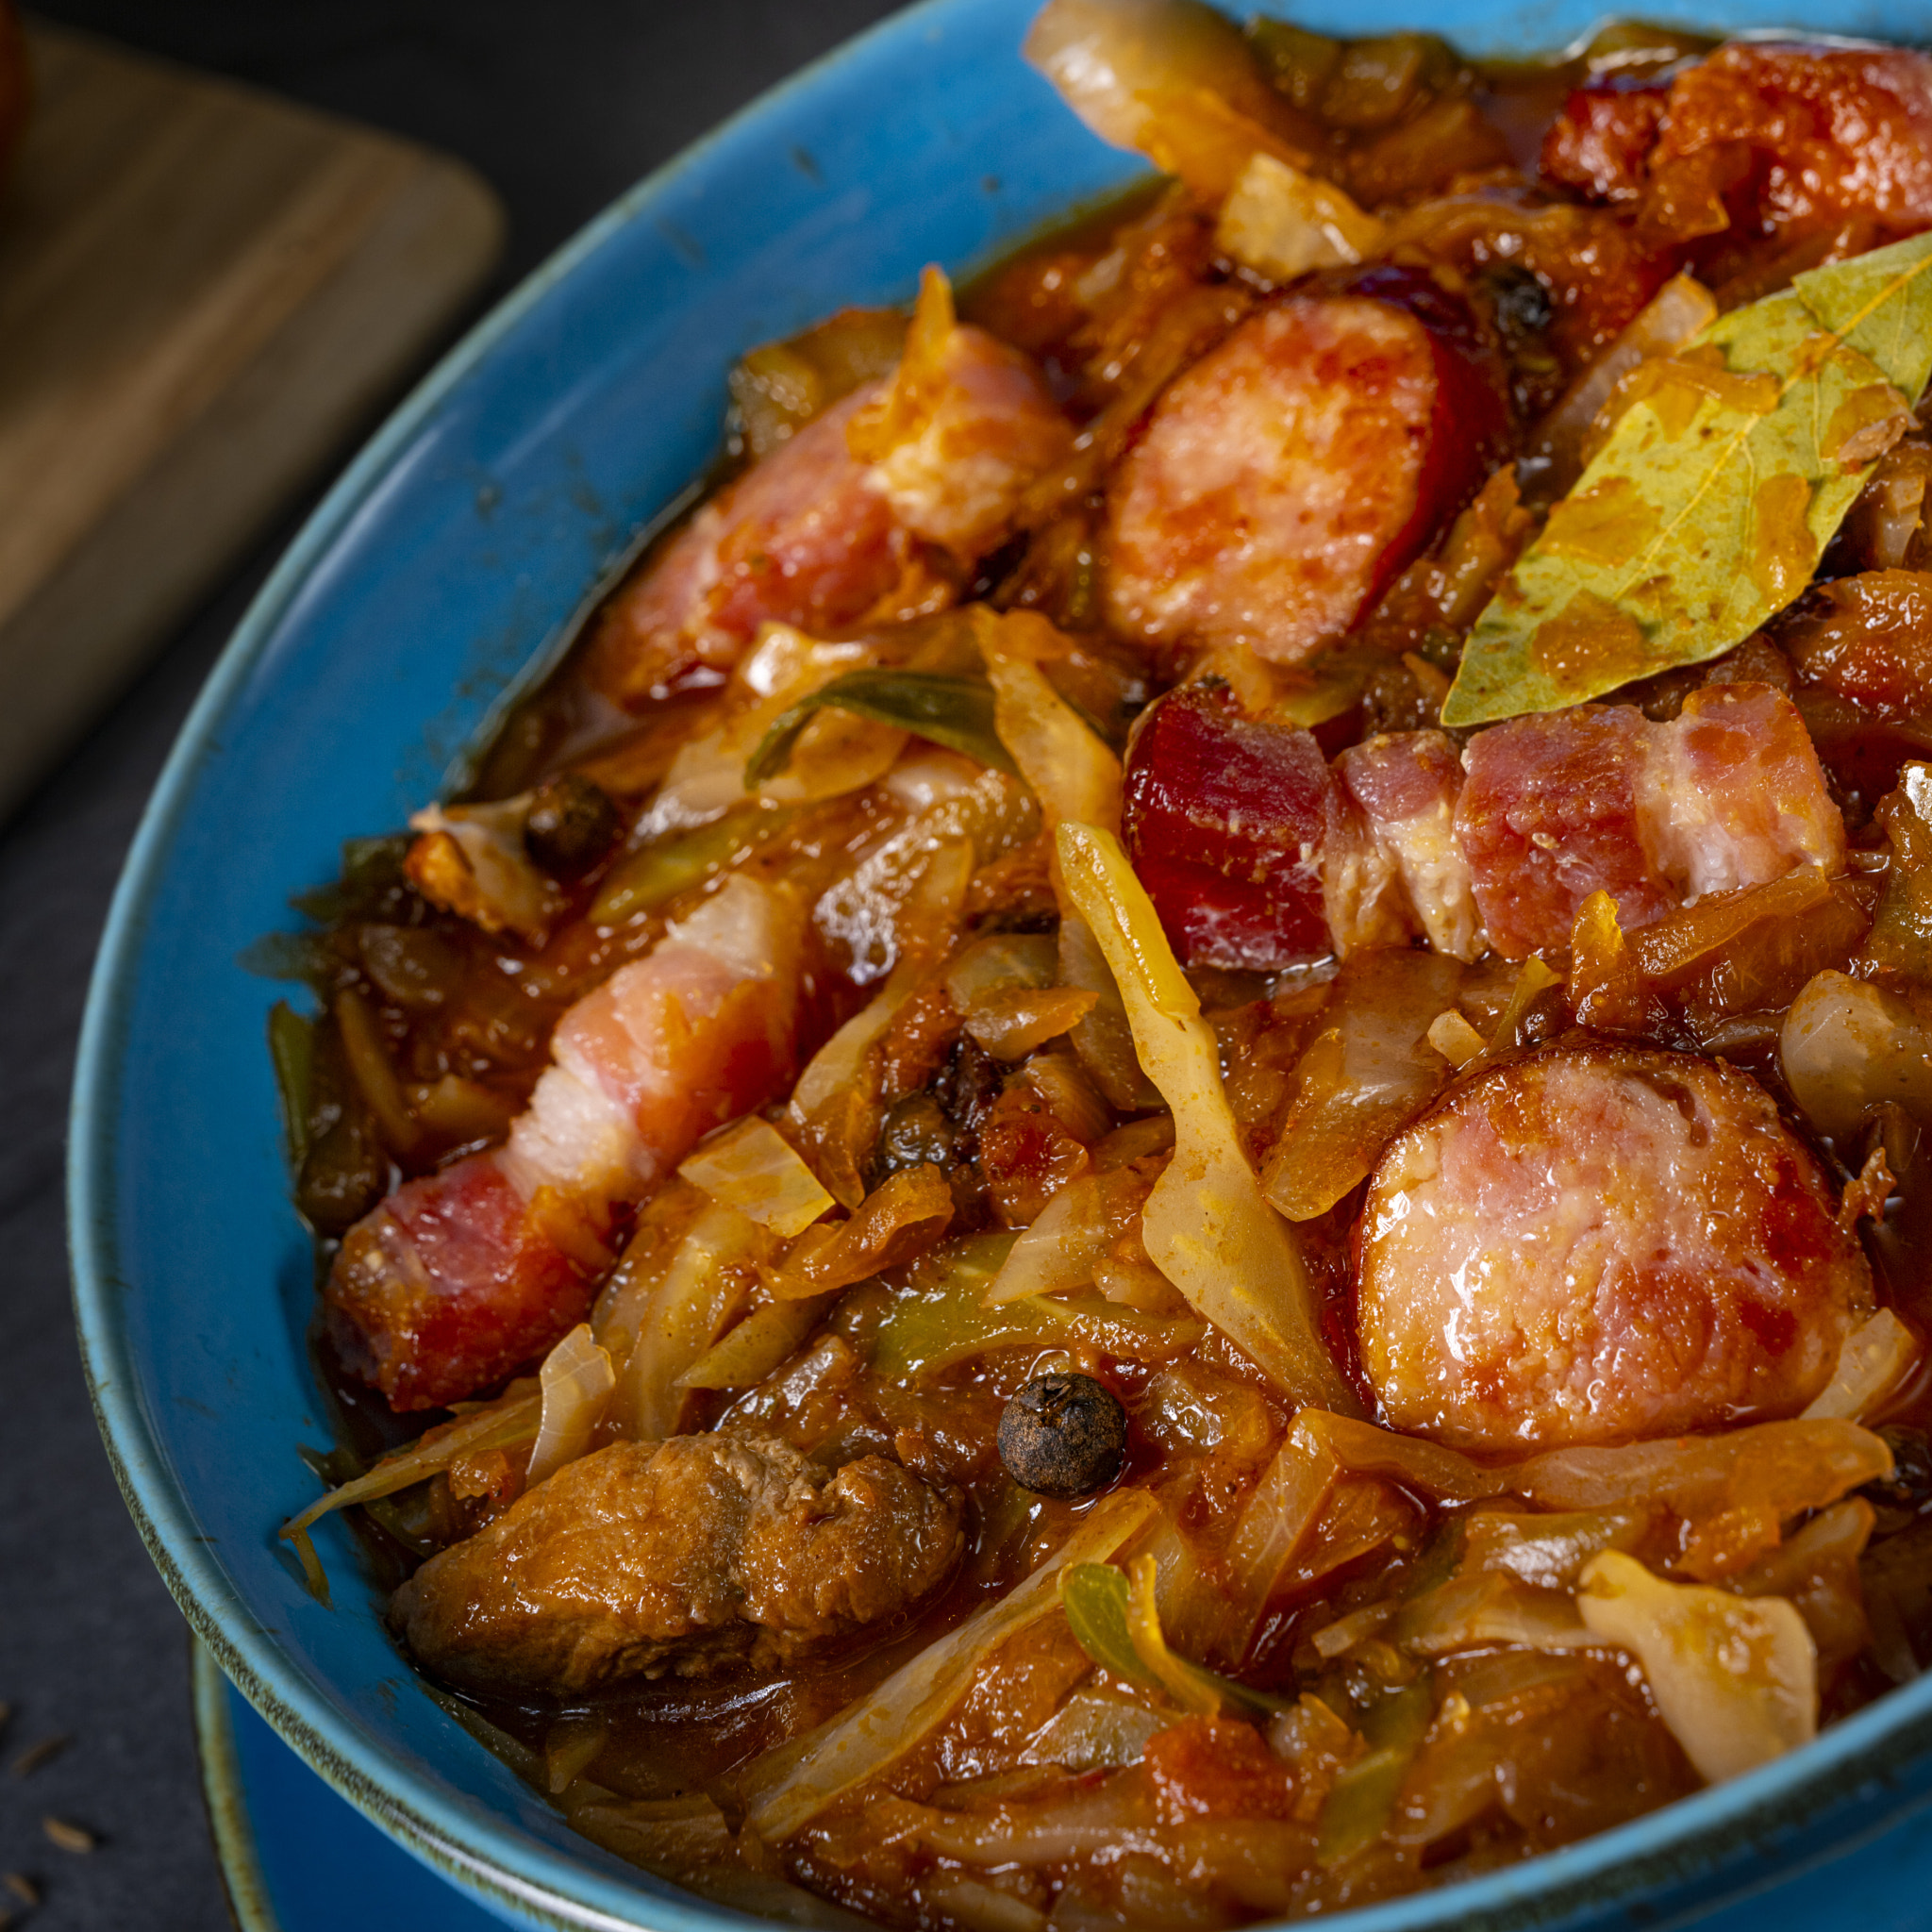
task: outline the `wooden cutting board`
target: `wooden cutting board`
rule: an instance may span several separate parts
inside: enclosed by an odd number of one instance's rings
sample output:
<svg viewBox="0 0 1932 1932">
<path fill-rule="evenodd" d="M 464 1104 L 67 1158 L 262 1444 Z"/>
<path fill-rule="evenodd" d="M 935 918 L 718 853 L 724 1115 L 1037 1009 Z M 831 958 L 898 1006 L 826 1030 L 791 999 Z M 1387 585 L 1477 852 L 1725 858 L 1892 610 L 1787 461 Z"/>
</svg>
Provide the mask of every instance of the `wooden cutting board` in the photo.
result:
<svg viewBox="0 0 1932 1932">
<path fill-rule="evenodd" d="M 462 164 L 397 139 L 47 25 L 28 26 L 36 94 L 29 130 L 0 200 L 0 815 L 15 806 L 131 674 L 424 360 L 477 291 L 500 253 L 504 218 L 493 193 Z"/>
</svg>

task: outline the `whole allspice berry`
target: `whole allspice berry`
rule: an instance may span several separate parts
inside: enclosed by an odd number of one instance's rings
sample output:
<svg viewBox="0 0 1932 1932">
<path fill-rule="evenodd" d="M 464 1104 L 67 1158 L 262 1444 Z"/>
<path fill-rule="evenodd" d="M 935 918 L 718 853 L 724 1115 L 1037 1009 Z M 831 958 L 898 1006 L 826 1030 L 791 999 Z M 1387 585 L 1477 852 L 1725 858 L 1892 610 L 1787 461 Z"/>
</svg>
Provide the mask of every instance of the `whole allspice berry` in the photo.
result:
<svg viewBox="0 0 1932 1932">
<path fill-rule="evenodd" d="M 998 1429 L 998 1447 L 1006 1471 L 1024 1489 L 1055 1498 L 1069 1499 L 1091 1493 L 1115 1480 L 1124 1465 L 1128 1424 L 1123 1405 L 1101 1382 L 1084 1374 L 1061 1372 L 1039 1375 L 1020 1389 L 1007 1405 Z"/>
</svg>

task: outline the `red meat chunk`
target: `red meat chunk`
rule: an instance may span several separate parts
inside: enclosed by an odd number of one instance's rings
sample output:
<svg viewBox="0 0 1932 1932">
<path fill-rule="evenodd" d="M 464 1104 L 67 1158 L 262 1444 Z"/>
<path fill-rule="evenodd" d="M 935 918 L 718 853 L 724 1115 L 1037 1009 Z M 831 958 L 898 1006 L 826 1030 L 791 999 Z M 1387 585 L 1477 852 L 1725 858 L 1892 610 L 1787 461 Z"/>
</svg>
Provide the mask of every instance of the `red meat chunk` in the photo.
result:
<svg viewBox="0 0 1932 1932">
<path fill-rule="evenodd" d="M 1149 711 L 1128 754 L 1124 819 L 1130 857 L 1183 963 L 1268 971 L 1319 958 L 1330 950 L 1320 867 L 1332 780 L 1313 736 L 1302 729 L 1247 721 L 1225 686 L 1206 680 L 1173 691 Z"/>
<path fill-rule="evenodd" d="M 1544 176 L 1601 202 L 1635 201 L 1642 193 L 1648 161 L 1667 111 L 1670 88 L 1652 84 L 1636 85 L 1611 78 L 1574 91 L 1545 136 L 1540 164 Z"/>
</svg>

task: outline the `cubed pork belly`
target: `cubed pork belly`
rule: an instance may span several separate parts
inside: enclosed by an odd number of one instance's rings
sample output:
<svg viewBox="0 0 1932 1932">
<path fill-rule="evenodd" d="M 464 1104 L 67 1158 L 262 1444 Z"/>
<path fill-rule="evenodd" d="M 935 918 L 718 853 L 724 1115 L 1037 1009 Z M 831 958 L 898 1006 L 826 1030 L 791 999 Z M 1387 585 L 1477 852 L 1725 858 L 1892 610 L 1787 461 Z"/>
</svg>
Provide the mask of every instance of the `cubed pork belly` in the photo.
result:
<svg viewBox="0 0 1932 1932">
<path fill-rule="evenodd" d="M 1380 735 L 1343 751 L 1333 763 L 1334 788 L 1323 869 L 1325 909 L 1336 952 L 1342 957 L 1377 944 L 1407 944 L 1421 934 L 1435 951 L 1467 960 L 1477 958 L 1486 945 L 1467 862 L 1455 837 L 1456 808 L 1464 778 L 1456 745 L 1440 730 Z"/>
<path fill-rule="evenodd" d="M 1610 76 L 1574 92 L 1544 140 L 1541 162 L 1544 175 L 1596 200 L 1643 204 L 1653 224 L 1692 239 L 1729 228 L 1732 209 L 1750 209 L 1750 233 L 1828 227 L 1861 214 L 1900 234 L 1932 224 L 1932 59 L 1911 49 L 1760 42 L 1727 44 L 1662 83 L 1635 87 Z"/>
<path fill-rule="evenodd" d="M 639 1198 L 711 1128 L 782 1093 L 794 1069 L 800 916 L 784 891 L 738 875 L 685 920 L 674 923 L 657 947 L 576 1003 L 558 1024 L 547 1068 L 506 1144 L 406 1182 L 344 1237 L 325 1295 L 330 1331 L 347 1364 L 404 1410 L 444 1406 L 488 1386 L 551 1346 L 585 1314 L 615 1208 Z"/>
<path fill-rule="evenodd" d="M 1657 724 L 1631 706 L 1591 706 L 1512 720 L 1476 735 L 1465 752 L 1466 779 L 1456 808 L 1456 831 L 1490 943 L 1507 958 L 1567 949 L 1579 906 L 1597 890 L 1610 893 L 1625 929 L 1643 925 L 1704 893 L 1771 882 L 1806 864 L 1838 873 L 1844 863 L 1845 829 L 1801 718 L 1790 700 L 1764 685 L 1712 685 L 1690 694 L 1677 719 Z"/>
</svg>

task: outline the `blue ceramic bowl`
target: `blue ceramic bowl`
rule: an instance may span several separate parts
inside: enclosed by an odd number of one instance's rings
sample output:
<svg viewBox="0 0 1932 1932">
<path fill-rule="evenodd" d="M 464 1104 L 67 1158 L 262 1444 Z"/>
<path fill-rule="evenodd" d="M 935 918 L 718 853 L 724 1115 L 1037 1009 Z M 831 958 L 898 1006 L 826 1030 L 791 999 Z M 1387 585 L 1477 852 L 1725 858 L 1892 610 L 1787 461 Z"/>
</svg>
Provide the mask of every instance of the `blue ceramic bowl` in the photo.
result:
<svg viewBox="0 0 1932 1932">
<path fill-rule="evenodd" d="M 337 1584 L 332 1611 L 307 1596 L 275 1528 L 314 1493 L 296 1446 L 323 1438 L 305 1341 L 313 1297 L 309 1245 L 289 1205 L 263 1024 L 275 991 L 237 964 L 251 941 L 287 924 L 289 893 L 332 876 L 342 839 L 390 828 L 436 792 L 518 680 L 546 663 L 593 587 L 715 451 L 730 360 L 846 303 L 904 300 L 926 260 L 970 269 L 1065 208 L 1129 179 L 1136 165 L 1091 138 L 1017 56 L 1033 0 L 926 0 L 772 94 L 612 208 L 485 322 L 410 399 L 336 486 L 242 625 L 182 734 L 134 846 L 106 932 L 85 1024 L 72 1128 L 72 1239 L 80 1337 L 108 1452 L 151 1553 L 187 1615 L 245 1693 L 319 1771 L 389 1831 L 515 1923 L 701 1929 L 733 1921 L 589 1846 L 428 1698 L 390 1644 L 340 1517 L 317 1538 Z M 1655 1924 L 1893 1821 L 1932 1793 L 1932 1680 L 1896 1693 L 1777 1765 L 1526 1867 L 1361 1913 L 1353 1927 Z M 1342 33 L 1427 25 L 1487 56 L 1549 49 L 1591 25 L 1598 1 L 1309 0 L 1307 24 Z M 1639 0 L 1629 10 L 1724 30 L 1771 25 L 1932 41 L 1932 0 L 1804 0 L 1773 24 L 1745 0 Z"/>
</svg>

